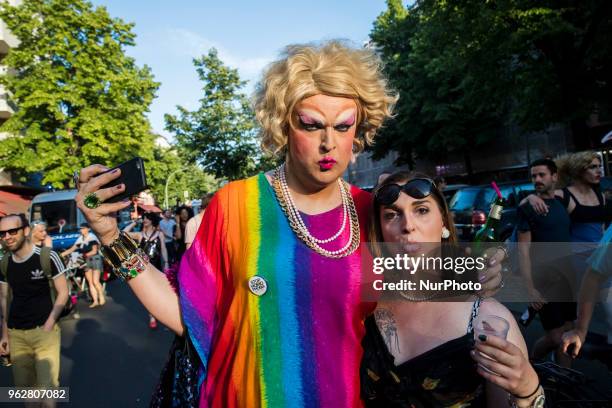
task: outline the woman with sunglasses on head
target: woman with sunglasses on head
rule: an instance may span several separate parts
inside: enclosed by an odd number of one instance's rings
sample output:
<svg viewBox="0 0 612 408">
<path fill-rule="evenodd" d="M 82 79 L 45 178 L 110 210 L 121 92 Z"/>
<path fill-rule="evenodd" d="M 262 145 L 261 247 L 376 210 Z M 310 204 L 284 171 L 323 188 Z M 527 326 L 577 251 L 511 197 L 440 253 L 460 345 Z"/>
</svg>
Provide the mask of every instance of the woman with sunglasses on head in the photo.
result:
<svg viewBox="0 0 612 408">
<path fill-rule="evenodd" d="M 217 192 L 208 206 L 194 242 L 183 258 L 178 275 L 178 294 L 173 291 L 170 283 L 149 264 L 127 261 L 137 267 L 129 284 L 146 308 L 162 322 L 179 334 L 188 334 L 200 357 L 205 375 L 199 394 L 200 406 L 297 406 L 349 407 L 361 405 L 358 378 L 364 317 L 372 306 L 360 300 L 360 242 L 364 240 L 370 195 L 344 182 L 341 178 L 354 153 L 372 141 L 396 100 L 381 73 L 380 61 L 372 50 L 351 48 L 336 40 L 319 45 L 297 45 L 288 47 L 283 58 L 269 66 L 255 96 L 255 113 L 261 125 L 263 147 L 284 159 L 284 164 L 273 171 L 227 184 Z M 82 201 L 93 193 L 102 201 L 122 191 L 122 187 L 98 191 L 99 187 L 119 175 L 111 173 L 99 175 L 105 167 L 92 166 L 81 171 L 77 203 L 102 237 L 103 244 L 111 246 L 131 246 L 118 234 L 112 212 L 124 208 L 127 204 L 103 204 L 96 208 L 87 208 Z M 492 268 L 491 288 L 499 284 L 500 268 Z"/>
<path fill-rule="evenodd" d="M 365 320 L 366 334 L 363 341 L 364 353 L 361 370 L 363 397 L 367 407 L 442 407 L 459 406 L 482 407 L 503 407 L 509 402 L 519 407 L 543 406 L 543 393 L 537 375 L 529 362 L 526 345 L 513 316 L 503 305 L 492 299 L 483 300 L 473 292 L 423 290 L 420 284 L 422 280 L 439 281 L 445 278 L 463 281 L 464 271 L 419 268 L 401 276 L 415 283 L 415 289 L 397 292 L 396 296 L 381 298 L 373 314 Z M 386 178 L 374 193 L 369 234 L 373 257 L 392 257 L 405 254 L 418 258 L 423 252 L 432 257 L 448 253 L 457 242 L 453 221 L 444 198 L 432 180 L 410 172 L 397 172 Z M 492 315 L 501 317 L 510 323 L 507 339 L 482 333 L 474 343 L 474 319 L 480 315 Z M 392 270 L 385 273 L 385 281 L 394 281 L 397 277 Z M 494 359 L 485 358 L 482 353 Z"/>
<path fill-rule="evenodd" d="M 52 241 L 51 237 L 47 234 L 47 223 L 44 221 L 33 221 L 31 224 L 31 240 L 34 245 L 39 246 L 44 246 L 52 248 Z"/>
</svg>

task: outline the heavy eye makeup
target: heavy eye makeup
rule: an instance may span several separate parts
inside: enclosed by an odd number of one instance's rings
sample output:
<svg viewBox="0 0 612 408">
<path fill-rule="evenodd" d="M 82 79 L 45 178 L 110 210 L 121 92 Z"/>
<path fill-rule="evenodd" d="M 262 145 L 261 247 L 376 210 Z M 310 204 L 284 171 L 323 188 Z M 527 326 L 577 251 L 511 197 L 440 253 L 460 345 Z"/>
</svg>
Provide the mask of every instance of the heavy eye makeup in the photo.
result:
<svg viewBox="0 0 612 408">
<path fill-rule="evenodd" d="M 355 118 L 354 114 L 344 120 L 340 123 L 335 125 L 334 128 L 336 131 L 343 132 L 347 132 L 355 123 Z"/>
<path fill-rule="evenodd" d="M 301 128 L 307 131 L 315 131 L 324 129 L 325 127 L 322 123 L 306 115 L 300 114 L 298 114 L 298 121 Z"/>
<path fill-rule="evenodd" d="M 307 131 L 315 131 L 325 129 L 325 125 L 319 121 L 306 115 L 302 114 L 298 114 L 298 121 L 301 128 Z M 351 115 L 350 117 L 344 120 L 340 123 L 334 125 L 333 127 L 336 131 L 341 132 L 346 132 L 354 125 L 355 121 L 355 116 Z"/>
</svg>

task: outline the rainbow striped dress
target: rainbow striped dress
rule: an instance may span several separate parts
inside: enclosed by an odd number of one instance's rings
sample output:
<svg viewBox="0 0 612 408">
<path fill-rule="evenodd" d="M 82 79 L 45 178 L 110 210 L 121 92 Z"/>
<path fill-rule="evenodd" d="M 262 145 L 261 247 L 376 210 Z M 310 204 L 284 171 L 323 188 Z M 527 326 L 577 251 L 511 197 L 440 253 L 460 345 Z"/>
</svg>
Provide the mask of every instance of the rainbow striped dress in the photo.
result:
<svg viewBox="0 0 612 408">
<path fill-rule="evenodd" d="M 374 306 L 360 300 L 360 250 L 342 259 L 326 258 L 309 249 L 293 233 L 264 174 L 230 183 L 219 190 L 208 207 L 193 245 L 183 258 L 178 275 L 180 304 L 185 325 L 204 366 L 200 396 L 200 407 L 360 407 L 359 368 L 362 354 L 361 341 L 364 334 L 364 319 Z M 311 233 L 318 237 L 332 236 L 342 223 L 342 211 L 340 207 L 325 213 L 312 216 L 303 216 Z M 370 202 L 370 194 L 352 186 L 351 191 L 359 216 L 363 241 Z M 263 277 L 267 284 L 267 291 L 259 297 L 249 290 L 248 281 L 253 276 Z M 348 241 L 348 224 L 342 237 L 337 242 L 338 248 Z M 332 242 L 328 249 L 337 249 Z"/>
</svg>

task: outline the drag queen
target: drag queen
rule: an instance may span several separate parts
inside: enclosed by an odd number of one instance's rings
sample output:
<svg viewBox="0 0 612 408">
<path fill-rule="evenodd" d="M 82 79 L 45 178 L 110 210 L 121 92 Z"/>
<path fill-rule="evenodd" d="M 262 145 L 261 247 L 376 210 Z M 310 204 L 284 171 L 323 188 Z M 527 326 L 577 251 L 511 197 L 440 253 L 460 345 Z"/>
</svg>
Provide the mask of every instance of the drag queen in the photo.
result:
<svg viewBox="0 0 612 408">
<path fill-rule="evenodd" d="M 365 229 L 371 199 L 368 193 L 347 184 L 341 178 L 354 154 L 372 141 L 376 132 L 390 115 L 397 97 L 389 88 L 382 74 L 380 61 L 371 50 L 351 48 L 339 42 L 333 41 L 318 45 L 288 46 L 283 57 L 269 66 L 255 96 L 255 112 L 261 126 L 262 146 L 284 158 L 284 164 L 268 173 L 229 183 L 216 193 L 206 211 L 194 244 L 185 254 L 178 273 L 179 289 L 177 294 L 164 275 L 129 252 L 130 247 L 109 214 L 129 205 L 125 203 L 97 204 L 121 192 L 123 188 L 99 189 L 104 184 L 117 177 L 118 173 L 99 174 L 107 169 L 97 164 L 81 170 L 77 203 L 106 248 L 128 248 L 114 262 L 120 264 L 133 291 L 150 313 L 177 333 L 189 335 L 204 366 L 199 398 L 201 407 L 215 406 L 260 407 L 306 406 L 341 407 L 360 406 L 359 368 L 362 351 L 360 343 L 364 333 L 364 319 L 374 306 L 360 301 L 360 244 L 366 237 Z M 488 269 L 489 288 L 499 285 L 500 267 L 496 265 Z"/>
</svg>

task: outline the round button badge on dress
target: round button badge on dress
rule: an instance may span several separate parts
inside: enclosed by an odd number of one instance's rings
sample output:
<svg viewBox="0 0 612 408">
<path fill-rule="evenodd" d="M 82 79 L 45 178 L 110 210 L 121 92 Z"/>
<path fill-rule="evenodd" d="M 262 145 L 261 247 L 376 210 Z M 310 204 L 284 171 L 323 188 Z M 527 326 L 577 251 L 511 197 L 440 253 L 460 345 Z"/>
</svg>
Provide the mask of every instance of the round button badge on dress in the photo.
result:
<svg viewBox="0 0 612 408">
<path fill-rule="evenodd" d="M 256 275 L 249 279 L 248 284 L 250 291 L 254 294 L 258 296 L 261 296 L 266 293 L 267 289 L 267 283 L 264 278 Z"/>
</svg>

